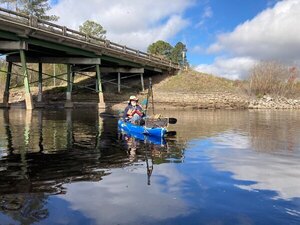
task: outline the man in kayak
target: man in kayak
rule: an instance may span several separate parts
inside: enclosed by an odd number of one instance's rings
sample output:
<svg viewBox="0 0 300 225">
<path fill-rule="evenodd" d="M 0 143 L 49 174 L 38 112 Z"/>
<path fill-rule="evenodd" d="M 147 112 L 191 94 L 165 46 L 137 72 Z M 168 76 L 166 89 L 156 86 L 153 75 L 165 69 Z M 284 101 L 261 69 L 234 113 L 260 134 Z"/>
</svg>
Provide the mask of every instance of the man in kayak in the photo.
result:
<svg viewBox="0 0 300 225">
<path fill-rule="evenodd" d="M 144 115 L 142 107 L 138 104 L 138 98 L 135 96 L 130 96 L 128 106 L 125 108 L 123 116 L 123 119 L 131 122 L 132 123 L 137 124 L 140 122 Z"/>
</svg>

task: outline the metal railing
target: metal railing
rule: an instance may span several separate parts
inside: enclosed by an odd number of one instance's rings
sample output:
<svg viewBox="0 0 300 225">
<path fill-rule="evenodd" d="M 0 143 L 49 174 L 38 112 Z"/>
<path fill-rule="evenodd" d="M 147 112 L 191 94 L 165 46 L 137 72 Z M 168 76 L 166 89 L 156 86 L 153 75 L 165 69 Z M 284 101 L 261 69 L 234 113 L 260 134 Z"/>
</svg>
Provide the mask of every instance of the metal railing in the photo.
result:
<svg viewBox="0 0 300 225">
<path fill-rule="evenodd" d="M 49 32 L 54 34 L 63 36 L 67 38 L 71 38 L 76 40 L 85 42 L 89 44 L 93 44 L 103 49 L 111 50 L 118 53 L 125 54 L 136 57 L 136 58 L 150 61 L 155 62 L 170 68 L 179 69 L 179 64 L 174 63 L 170 60 L 164 58 L 164 57 L 151 54 L 144 52 L 122 45 L 113 42 L 106 39 L 102 39 L 97 37 L 89 36 L 84 33 L 62 26 L 56 24 L 48 21 L 43 20 L 33 16 L 30 16 L 3 8 L 0 7 L 0 19 L 10 22 L 10 21 L 16 23 L 27 26 L 34 29 L 38 29 Z"/>
</svg>

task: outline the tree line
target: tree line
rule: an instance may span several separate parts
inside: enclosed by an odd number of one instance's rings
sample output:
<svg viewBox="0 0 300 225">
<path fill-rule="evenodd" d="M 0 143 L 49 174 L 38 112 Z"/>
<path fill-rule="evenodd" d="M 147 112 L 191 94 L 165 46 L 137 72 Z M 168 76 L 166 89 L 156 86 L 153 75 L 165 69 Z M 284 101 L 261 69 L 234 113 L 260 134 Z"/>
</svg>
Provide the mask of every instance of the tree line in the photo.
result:
<svg viewBox="0 0 300 225">
<path fill-rule="evenodd" d="M 186 55 L 186 50 L 187 52 L 186 46 L 182 42 L 178 42 L 174 47 L 170 44 L 169 43 L 162 40 L 159 40 L 149 45 L 147 49 L 147 52 L 153 54 L 165 57 L 165 58 L 170 60 L 174 63 L 178 63 L 181 66 L 187 66 Z"/>
</svg>

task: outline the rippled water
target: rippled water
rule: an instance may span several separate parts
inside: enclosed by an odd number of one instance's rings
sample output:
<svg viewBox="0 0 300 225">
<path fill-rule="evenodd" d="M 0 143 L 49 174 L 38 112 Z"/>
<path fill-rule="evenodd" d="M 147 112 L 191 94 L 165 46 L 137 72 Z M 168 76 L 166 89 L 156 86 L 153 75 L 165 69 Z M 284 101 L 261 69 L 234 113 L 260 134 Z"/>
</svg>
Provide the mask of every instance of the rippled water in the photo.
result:
<svg viewBox="0 0 300 225">
<path fill-rule="evenodd" d="M 121 136 L 117 131 L 117 120 L 107 115 L 99 116 L 96 110 L 29 111 L 13 109 L 9 111 L 0 110 L 0 224 L 155 224 L 221 224 L 300 224 L 300 111 L 164 111 L 163 114 L 178 118 L 178 123 L 169 129 L 177 131 L 177 136 L 164 141 L 160 140 L 153 142 L 149 140 L 139 141 L 127 136 Z"/>
</svg>

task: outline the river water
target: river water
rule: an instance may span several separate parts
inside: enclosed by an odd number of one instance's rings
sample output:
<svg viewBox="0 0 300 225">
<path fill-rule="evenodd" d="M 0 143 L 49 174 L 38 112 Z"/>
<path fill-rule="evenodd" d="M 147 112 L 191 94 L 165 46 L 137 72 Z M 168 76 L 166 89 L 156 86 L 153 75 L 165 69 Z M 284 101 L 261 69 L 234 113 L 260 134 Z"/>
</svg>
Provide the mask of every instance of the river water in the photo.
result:
<svg viewBox="0 0 300 225">
<path fill-rule="evenodd" d="M 178 124 L 169 126 L 169 130 L 177 131 L 177 135 L 166 140 L 138 140 L 128 136 L 119 134 L 117 130 L 117 119 L 105 114 L 99 118 L 97 110 L 59 110 L 27 111 L 19 109 L 11 109 L 10 111 L 0 110 L 0 224 L 73 224 L 207 224 L 211 225 L 254 224 L 271 225 L 282 224 L 300 224 L 300 111 L 164 111 L 160 113 L 178 118 Z"/>
</svg>

